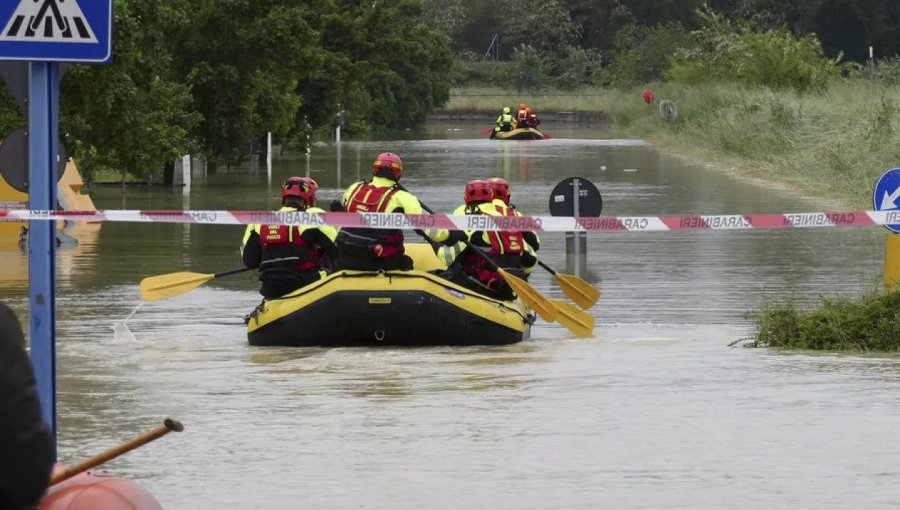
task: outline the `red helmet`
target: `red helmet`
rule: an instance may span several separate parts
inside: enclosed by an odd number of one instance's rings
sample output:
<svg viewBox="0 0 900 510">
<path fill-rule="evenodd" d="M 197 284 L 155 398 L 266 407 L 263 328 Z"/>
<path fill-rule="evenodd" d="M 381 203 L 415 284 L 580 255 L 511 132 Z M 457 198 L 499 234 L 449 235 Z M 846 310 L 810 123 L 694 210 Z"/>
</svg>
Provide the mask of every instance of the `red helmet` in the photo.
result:
<svg viewBox="0 0 900 510">
<path fill-rule="evenodd" d="M 316 197 L 316 191 L 318 187 L 317 183 L 312 179 L 308 177 L 299 177 L 295 176 L 289 178 L 282 187 L 282 205 L 284 205 L 285 199 L 290 196 L 297 197 L 303 200 L 308 208 L 315 205 Z"/>
<path fill-rule="evenodd" d="M 490 202 L 494 195 L 490 183 L 484 180 L 474 180 L 467 183 L 464 192 L 464 197 L 466 205 L 470 205 L 475 203 Z"/>
<path fill-rule="evenodd" d="M 373 174 L 379 176 L 388 178 L 398 182 L 403 172 L 403 163 L 399 156 L 390 152 L 386 152 L 378 155 L 373 164 Z"/>
<path fill-rule="evenodd" d="M 508 181 L 502 178 L 496 177 L 487 180 L 493 192 L 495 198 L 498 198 L 508 205 L 510 200 L 510 187 Z"/>
</svg>

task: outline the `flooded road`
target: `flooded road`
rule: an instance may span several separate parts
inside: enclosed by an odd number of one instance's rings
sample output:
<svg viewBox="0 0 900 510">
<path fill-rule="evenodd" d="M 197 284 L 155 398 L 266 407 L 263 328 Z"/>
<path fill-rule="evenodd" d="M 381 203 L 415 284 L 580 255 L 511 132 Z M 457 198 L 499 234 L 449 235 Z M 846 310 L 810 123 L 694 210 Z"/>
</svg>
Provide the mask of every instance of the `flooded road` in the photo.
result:
<svg viewBox="0 0 900 510">
<path fill-rule="evenodd" d="M 880 286 L 885 230 L 876 228 L 590 234 L 587 278 L 604 292 L 593 313 L 597 320 L 595 339 L 576 339 L 562 327 L 537 321 L 530 340 L 508 347 L 404 350 L 259 348 L 248 346 L 242 318 L 259 301 L 258 284 L 247 273 L 217 280 L 183 296 L 141 305 L 137 286 L 142 277 L 176 271 L 217 272 L 240 266 L 238 251 L 242 227 L 109 223 L 72 233 L 80 245 L 61 249 L 58 288 L 59 451 L 62 462 L 77 462 L 149 428 L 168 415 L 181 420 L 187 428 L 107 464 L 105 469 L 143 484 L 169 509 L 448 508 L 893 508 L 900 494 L 900 445 L 890 439 L 900 427 L 900 361 L 897 357 L 791 353 L 726 347 L 752 331 L 742 315 L 767 300 L 797 295 L 799 304 L 816 304 L 819 295 L 856 294 Z M 481 125 L 439 125 L 392 140 L 314 146 L 311 156 L 276 156 L 271 179 L 259 168 L 196 172 L 189 196 L 180 190 L 99 188 L 94 201 L 103 209 L 276 209 L 280 184 L 289 175 L 309 175 L 318 180 L 323 207 L 358 177 L 367 177 L 373 156 L 387 149 L 405 159 L 404 185 L 439 213 L 460 205 L 467 180 L 501 175 L 512 183 L 512 201 L 525 213 L 548 214 L 549 191 L 564 178 L 578 176 L 594 181 L 604 198 L 603 214 L 627 215 L 810 212 L 836 208 L 830 204 L 731 177 L 727 172 L 671 156 L 635 140 L 622 139 L 609 132 L 546 127 L 555 139 L 539 142 L 502 142 L 477 139 Z M 27 324 L 27 283 L 21 280 L 24 256 L 6 251 L 0 293 Z M 565 268 L 564 233 L 542 234 L 541 258 L 552 267 Z M 564 297 L 547 273 L 535 273 L 530 283 L 551 298 Z"/>
</svg>

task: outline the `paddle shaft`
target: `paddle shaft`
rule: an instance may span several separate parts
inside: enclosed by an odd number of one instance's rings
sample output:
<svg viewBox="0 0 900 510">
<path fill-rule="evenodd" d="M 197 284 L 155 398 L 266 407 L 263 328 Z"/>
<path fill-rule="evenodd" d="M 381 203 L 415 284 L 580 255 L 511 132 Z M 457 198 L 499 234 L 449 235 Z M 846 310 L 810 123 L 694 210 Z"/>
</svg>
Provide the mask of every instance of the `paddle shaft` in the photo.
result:
<svg viewBox="0 0 900 510">
<path fill-rule="evenodd" d="M 247 267 L 236 269 L 213 274 L 215 278 L 236 274 L 253 270 L 258 268 Z"/>
<path fill-rule="evenodd" d="M 538 264 L 553 275 L 556 275 L 557 273 L 556 271 L 538 259 Z"/>
<path fill-rule="evenodd" d="M 152 430 L 125 442 L 118 446 L 80 463 L 65 468 L 56 472 L 51 476 L 50 485 L 54 485 L 108 461 L 145 444 L 161 437 L 172 431 L 180 432 L 185 427 L 178 421 L 166 417 L 163 424 L 158 426 Z"/>
</svg>

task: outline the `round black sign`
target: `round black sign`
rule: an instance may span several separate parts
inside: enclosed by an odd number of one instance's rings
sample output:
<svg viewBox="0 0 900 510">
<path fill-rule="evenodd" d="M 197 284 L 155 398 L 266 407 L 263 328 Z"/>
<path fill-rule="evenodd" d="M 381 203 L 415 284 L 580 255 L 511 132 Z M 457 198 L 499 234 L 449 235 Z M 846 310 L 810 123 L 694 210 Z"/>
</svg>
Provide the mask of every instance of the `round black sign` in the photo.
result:
<svg viewBox="0 0 900 510">
<path fill-rule="evenodd" d="M 555 186 L 551 193 L 549 201 L 549 209 L 552 216 L 564 216 L 569 217 L 574 216 L 574 191 L 576 183 L 579 191 L 578 213 L 579 217 L 600 216 L 602 209 L 602 199 L 599 191 L 595 185 L 587 179 L 579 177 L 572 177 L 564 180 Z"/>
<path fill-rule="evenodd" d="M 27 194 L 29 155 L 28 139 L 25 133 L 25 128 L 19 128 L 9 134 L 0 146 L 0 174 L 13 189 Z M 68 158 L 62 139 L 60 138 L 58 147 L 59 153 L 58 162 L 57 181 L 63 175 Z"/>
</svg>

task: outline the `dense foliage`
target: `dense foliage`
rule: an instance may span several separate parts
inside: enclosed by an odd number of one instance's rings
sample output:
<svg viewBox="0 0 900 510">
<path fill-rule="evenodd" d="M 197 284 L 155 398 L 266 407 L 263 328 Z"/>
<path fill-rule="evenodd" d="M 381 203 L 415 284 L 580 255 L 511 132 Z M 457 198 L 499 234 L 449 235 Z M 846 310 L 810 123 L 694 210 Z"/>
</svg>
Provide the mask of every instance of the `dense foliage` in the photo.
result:
<svg viewBox="0 0 900 510">
<path fill-rule="evenodd" d="M 499 0 L 487 4 L 476 0 L 454 0 L 452 12 L 437 17 L 441 2 L 425 1 L 435 25 L 446 31 L 460 60 L 482 60 L 499 55 L 493 74 L 471 73 L 473 64 L 458 66 L 453 83 L 474 86 L 495 85 L 497 81 L 527 90 L 550 87 L 572 89 L 587 85 L 627 87 L 643 82 L 671 78 L 688 83 L 725 81 L 809 90 L 821 88 L 839 72 L 838 62 L 864 62 L 870 45 L 874 45 L 876 56 L 890 57 L 900 52 L 900 3 L 881 0 L 812 0 L 808 2 L 784 2 L 772 0 L 601 0 L 550 0 L 533 10 L 527 0 Z"/>
<path fill-rule="evenodd" d="M 796 35 L 818 34 L 827 55 L 833 58 L 843 53 L 851 61 L 863 61 L 868 55 L 868 46 L 873 45 L 878 55 L 890 56 L 900 52 L 900 3 L 892 0 L 810 0 L 790 2 L 779 0 L 551 0 L 540 3 L 540 9 L 534 8 L 535 3 L 527 0 L 424 0 L 432 25 L 445 31 L 453 42 L 453 48 L 461 55 L 468 53 L 480 56 L 484 54 L 494 34 L 501 34 L 504 41 L 501 51 L 501 59 L 509 59 L 519 43 L 547 39 L 558 42 L 560 46 L 571 43 L 587 50 L 611 51 L 620 30 L 631 25 L 654 26 L 678 23 L 691 30 L 699 28 L 700 22 L 695 13 L 705 5 L 731 19 L 745 19 L 766 28 L 775 28 L 785 25 Z M 523 32 L 530 40 L 521 40 Z"/>
<path fill-rule="evenodd" d="M 748 22 L 733 23 L 717 13 L 705 11 L 699 14 L 706 23 L 703 28 L 694 32 L 690 41 L 675 53 L 672 64 L 667 74 L 674 82 L 689 83 L 711 83 L 733 81 L 748 85 L 761 85 L 779 88 L 793 88 L 801 92 L 816 89 L 823 89 L 831 79 L 837 77 L 840 71 L 835 62 L 825 58 L 818 40 L 812 35 L 797 37 L 784 27 L 762 31 L 755 30 Z"/>
<path fill-rule="evenodd" d="M 819 309 L 808 312 L 800 310 L 791 302 L 771 305 L 751 315 L 756 323 L 756 334 L 743 345 L 751 347 L 780 347 L 802 349 L 854 351 L 900 351 L 900 292 L 881 293 L 874 292 L 858 300 L 842 297 L 834 299 L 823 298 Z"/>
<path fill-rule="evenodd" d="M 189 152 L 218 163 L 234 163 L 248 156 L 254 140 L 271 131 L 276 142 L 292 144 L 315 128 L 331 129 L 341 113 L 351 129 L 362 130 L 374 127 L 400 128 L 414 125 L 447 99 L 452 56 L 446 36 L 425 24 L 420 0 L 373 1 L 341 0 L 121 0 L 114 2 L 113 63 L 100 66 L 71 65 L 61 84 L 61 125 L 70 155 L 76 158 L 87 179 L 98 170 L 122 171 L 141 177 L 161 173 L 164 163 Z M 6 133 L 26 122 L 8 96 L 0 108 L 0 128 Z"/>
</svg>

